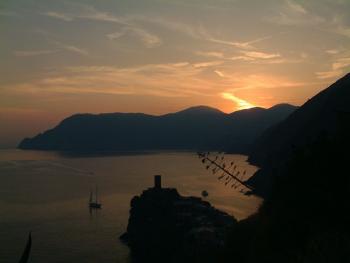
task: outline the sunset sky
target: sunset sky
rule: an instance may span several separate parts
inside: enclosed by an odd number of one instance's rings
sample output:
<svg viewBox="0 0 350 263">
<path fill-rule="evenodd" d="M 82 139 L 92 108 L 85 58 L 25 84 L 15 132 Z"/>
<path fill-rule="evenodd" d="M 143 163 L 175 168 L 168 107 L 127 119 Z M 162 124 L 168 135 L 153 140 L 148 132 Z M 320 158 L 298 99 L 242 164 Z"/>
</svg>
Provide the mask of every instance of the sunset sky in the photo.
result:
<svg viewBox="0 0 350 263">
<path fill-rule="evenodd" d="M 159 114 L 176 111 L 195 105 L 207 105 L 228 112 L 255 106 L 268 107 L 281 103 L 301 104 L 350 70 L 350 0 L 132 0 L 67 1 L 49 0 L 0 0 L 0 148 L 13 147 L 24 136 L 33 136 L 38 132 L 54 126 L 63 118 L 77 112 L 140 112 Z"/>
</svg>

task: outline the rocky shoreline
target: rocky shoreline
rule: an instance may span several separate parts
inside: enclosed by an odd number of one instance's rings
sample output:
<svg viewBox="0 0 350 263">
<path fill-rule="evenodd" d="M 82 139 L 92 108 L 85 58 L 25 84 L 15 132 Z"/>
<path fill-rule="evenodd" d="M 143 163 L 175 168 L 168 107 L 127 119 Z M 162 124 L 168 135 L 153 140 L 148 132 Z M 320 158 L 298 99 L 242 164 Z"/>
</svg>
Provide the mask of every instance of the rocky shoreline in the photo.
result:
<svg viewBox="0 0 350 263">
<path fill-rule="evenodd" d="M 134 262 L 195 262 L 199 260 L 203 262 L 215 257 L 224 246 L 227 232 L 231 228 L 238 222 L 235 218 L 215 208 L 208 202 L 196 197 L 183 197 L 173 188 L 161 188 L 160 176 L 155 176 L 155 187 L 147 189 L 139 196 L 132 197 L 131 206 L 127 232 L 120 236 L 121 240 L 131 248 L 131 257 Z"/>
</svg>

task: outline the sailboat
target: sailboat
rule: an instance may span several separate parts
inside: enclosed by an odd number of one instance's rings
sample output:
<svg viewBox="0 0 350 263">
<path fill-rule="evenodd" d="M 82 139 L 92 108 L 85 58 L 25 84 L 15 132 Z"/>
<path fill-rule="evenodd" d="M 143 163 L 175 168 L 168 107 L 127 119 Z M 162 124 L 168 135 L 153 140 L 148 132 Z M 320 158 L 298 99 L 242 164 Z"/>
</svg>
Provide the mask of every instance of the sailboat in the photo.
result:
<svg viewBox="0 0 350 263">
<path fill-rule="evenodd" d="M 95 209 L 101 209 L 102 206 L 101 203 L 98 202 L 97 186 L 96 185 L 95 200 L 94 199 L 93 191 L 90 191 L 89 207 Z"/>
</svg>

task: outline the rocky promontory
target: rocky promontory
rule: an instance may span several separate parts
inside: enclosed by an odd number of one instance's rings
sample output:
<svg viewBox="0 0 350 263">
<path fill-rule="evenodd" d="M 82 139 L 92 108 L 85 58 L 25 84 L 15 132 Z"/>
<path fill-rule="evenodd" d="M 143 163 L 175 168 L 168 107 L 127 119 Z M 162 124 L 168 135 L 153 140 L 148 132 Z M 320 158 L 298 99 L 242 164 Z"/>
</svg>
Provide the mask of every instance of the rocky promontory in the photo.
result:
<svg viewBox="0 0 350 263">
<path fill-rule="evenodd" d="M 229 229 L 236 224 L 237 220 L 233 217 L 224 212 L 220 211 L 215 208 L 208 202 L 196 197 L 183 197 L 173 188 L 161 188 L 160 176 L 155 176 L 155 186 L 146 190 L 139 196 L 135 196 L 131 201 L 131 208 L 127 231 L 119 238 L 131 248 L 131 257 L 134 262 L 196 262 L 200 260 L 202 262 L 215 262 L 212 261 L 224 246 L 226 235 Z"/>
</svg>

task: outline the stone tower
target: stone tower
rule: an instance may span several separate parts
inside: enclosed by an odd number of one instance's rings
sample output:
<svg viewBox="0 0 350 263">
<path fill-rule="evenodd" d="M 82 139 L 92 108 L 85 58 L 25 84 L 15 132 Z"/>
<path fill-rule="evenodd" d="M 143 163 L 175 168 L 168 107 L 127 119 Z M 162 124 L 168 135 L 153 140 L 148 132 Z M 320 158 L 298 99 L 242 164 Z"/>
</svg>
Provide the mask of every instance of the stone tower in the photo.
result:
<svg viewBox="0 0 350 263">
<path fill-rule="evenodd" d="M 163 188 L 161 186 L 161 175 L 155 175 L 154 178 L 154 187 L 155 189 L 159 189 Z"/>
</svg>

